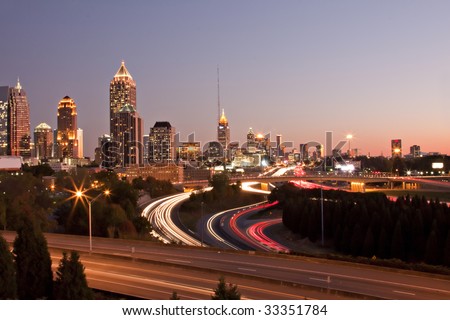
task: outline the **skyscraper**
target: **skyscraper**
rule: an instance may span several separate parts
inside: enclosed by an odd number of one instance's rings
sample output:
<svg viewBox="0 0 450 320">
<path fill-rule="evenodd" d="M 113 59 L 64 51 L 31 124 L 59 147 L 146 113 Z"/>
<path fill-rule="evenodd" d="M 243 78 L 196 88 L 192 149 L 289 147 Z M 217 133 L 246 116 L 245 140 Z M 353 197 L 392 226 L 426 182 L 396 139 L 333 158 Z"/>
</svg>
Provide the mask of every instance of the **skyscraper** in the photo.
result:
<svg viewBox="0 0 450 320">
<path fill-rule="evenodd" d="M 9 92 L 9 86 L 1 86 L 0 89 L 0 155 L 6 155 L 8 147 L 8 114 Z"/>
<path fill-rule="evenodd" d="M 84 157 L 83 142 L 83 129 L 79 128 L 77 130 L 77 137 L 78 145 L 76 149 L 76 158 L 82 158 Z"/>
<path fill-rule="evenodd" d="M 116 140 L 112 142 L 117 146 L 118 153 L 115 154 L 116 160 L 116 165 L 128 167 L 127 166 L 138 164 L 138 165 L 143 163 L 143 144 L 142 146 L 143 133 L 142 129 L 143 127 L 142 120 L 134 107 L 134 106 L 127 104 L 122 107 L 119 110 L 115 115 L 113 120 L 113 124 L 116 129 Z"/>
<path fill-rule="evenodd" d="M 158 121 L 150 130 L 149 138 L 148 155 L 149 163 L 156 163 L 154 162 L 163 163 L 175 159 L 175 147 L 174 143 L 175 137 L 175 128 L 171 126 L 170 122 L 164 121 Z"/>
<path fill-rule="evenodd" d="M 218 132 L 218 141 L 222 146 L 224 151 L 228 149 L 228 145 L 230 142 L 230 130 L 227 118 L 226 117 L 223 109 L 222 108 L 222 113 L 220 118 L 219 121 L 217 132 Z"/>
<path fill-rule="evenodd" d="M 59 103 L 58 107 L 57 120 L 57 136 L 56 140 L 57 148 L 57 155 L 60 159 L 69 158 L 76 158 L 77 156 L 78 141 L 77 138 L 77 114 L 76 105 L 73 99 L 66 95 Z"/>
<path fill-rule="evenodd" d="M 125 66 L 125 64 L 123 60 L 119 69 L 110 83 L 110 128 L 111 138 L 113 141 L 117 141 L 119 136 L 117 125 L 116 127 L 117 121 L 114 120 L 118 113 L 121 108 L 128 104 L 132 106 L 136 109 L 137 106 L 136 101 L 136 84 L 131 75 Z"/>
<path fill-rule="evenodd" d="M 421 155 L 421 150 L 420 146 L 416 145 L 414 145 L 410 147 L 410 153 L 414 158 L 422 156 Z"/>
<path fill-rule="evenodd" d="M 395 139 L 391 140 L 391 154 L 393 158 L 396 157 L 402 157 L 402 140 L 400 139 Z"/>
<path fill-rule="evenodd" d="M 30 130 L 30 113 L 28 101 L 25 91 L 23 90 L 19 80 L 18 81 L 16 87 L 9 89 L 8 123 L 8 154 L 14 156 L 31 157 L 31 150 L 30 145 L 31 141 Z"/>
<path fill-rule="evenodd" d="M 35 127 L 34 134 L 34 141 L 36 154 L 35 157 L 41 160 L 45 160 L 53 157 L 53 133 L 52 129 L 47 123 L 42 123 Z"/>
</svg>

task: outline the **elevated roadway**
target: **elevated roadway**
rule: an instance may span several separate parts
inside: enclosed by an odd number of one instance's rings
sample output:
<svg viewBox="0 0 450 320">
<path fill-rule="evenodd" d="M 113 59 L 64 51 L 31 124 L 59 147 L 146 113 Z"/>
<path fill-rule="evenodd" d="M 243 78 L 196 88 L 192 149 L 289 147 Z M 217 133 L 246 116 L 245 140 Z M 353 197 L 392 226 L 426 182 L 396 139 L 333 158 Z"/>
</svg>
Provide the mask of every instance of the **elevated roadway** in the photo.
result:
<svg viewBox="0 0 450 320">
<path fill-rule="evenodd" d="M 252 251 L 226 251 L 184 246 L 164 245 L 150 242 L 100 238 L 93 238 L 93 253 L 89 255 L 89 237 L 52 234 L 46 234 L 48 245 L 51 250 L 76 250 L 82 253 L 81 258 L 87 269 L 88 282 L 98 288 L 118 292 L 129 291 L 130 296 L 135 292 L 140 292 L 138 296 L 149 298 L 141 292 L 156 290 L 161 290 L 159 294 L 152 293 L 153 298 L 167 299 L 167 293 L 184 291 L 191 298 L 209 299 L 210 289 L 215 287 L 219 275 L 231 276 L 238 285 L 253 288 L 246 297 L 252 299 L 289 299 L 289 294 L 292 299 L 304 297 L 323 299 L 335 299 L 333 297 L 397 299 L 450 299 L 450 277 L 400 270 L 312 258 L 297 257 L 275 254 L 259 254 Z M 0 232 L 10 243 L 14 240 L 15 232 Z M 57 264 L 61 256 L 55 253 L 52 263 Z M 295 293 L 291 292 L 294 288 L 298 289 Z M 284 290 L 285 285 L 290 291 Z"/>
</svg>

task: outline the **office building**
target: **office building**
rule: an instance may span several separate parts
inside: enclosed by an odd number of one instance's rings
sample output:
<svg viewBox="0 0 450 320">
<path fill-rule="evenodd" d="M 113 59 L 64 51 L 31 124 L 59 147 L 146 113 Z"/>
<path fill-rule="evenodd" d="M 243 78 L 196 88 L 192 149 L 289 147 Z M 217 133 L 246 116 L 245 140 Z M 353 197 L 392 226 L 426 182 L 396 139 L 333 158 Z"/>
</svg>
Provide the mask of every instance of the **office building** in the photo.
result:
<svg viewBox="0 0 450 320">
<path fill-rule="evenodd" d="M 171 126 L 170 122 L 164 121 L 158 121 L 150 130 L 149 136 L 148 153 L 148 159 L 149 163 L 164 163 L 175 159 L 175 128 Z"/>
<path fill-rule="evenodd" d="M 393 158 L 396 157 L 402 157 L 402 143 L 401 139 L 395 139 L 391 140 L 391 154 Z"/>
<path fill-rule="evenodd" d="M 47 123 L 42 123 L 35 127 L 34 133 L 34 137 L 35 155 L 39 160 L 46 160 L 53 157 L 53 130 Z"/>
<path fill-rule="evenodd" d="M 78 137 L 77 129 L 78 131 L 77 122 L 77 107 L 73 99 L 66 95 L 59 103 L 58 107 L 57 118 L 56 148 L 56 156 L 61 159 L 70 159 L 78 157 L 78 144 L 77 135 Z"/>
<path fill-rule="evenodd" d="M 9 88 L 8 117 L 7 123 L 8 141 L 8 155 L 19 156 L 27 158 L 31 158 L 31 153 L 30 118 L 30 114 L 29 105 L 26 93 L 22 87 L 19 80 L 14 88 Z"/>
<path fill-rule="evenodd" d="M 83 129 L 78 128 L 77 131 L 77 137 L 78 145 L 76 149 L 76 158 L 84 158 L 83 141 Z"/>
<path fill-rule="evenodd" d="M 420 146 L 416 145 L 414 145 L 410 147 L 410 153 L 412 157 L 417 158 L 415 157 L 420 157 L 421 155 L 421 151 Z"/>
<path fill-rule="evenodd" d="M 9 86 L 1 86 L 0 89 L 0 155 L 7 155 L 8 143 L 8 114 L 9 92 Z"/>
<path fill-rule="evenodd" d="M 143 137 L 143 130 L 142 132 L 143 125 L 142 120 L 139 115 L 134 106 L 126 103 L 115 115 L 113 121 L 116 136 L 114 141 L 111 136 L 111 141 L 115 148 L 116 166 L 121 166 L 126 167 L 132 165 L 138 165 L 143 164 L 143 145 L 142 141 Z"/>
<path fill-rule="evenodd" d="M 222 113 L 219 122 L 217 131 L 218 135 L 218 141 L 222 146 L 223 150 L 227 150 L 228 149 L 228 145 L 230 142 L 230 130 L 228 121 L 226 117 L 223 109 L 222 108 Z"/>
<path fill-rule="evenodd" d="M 119 138 L 119 136 L 123 136 L 123 133 L 119 133 L 117 125 L 118 123 L 115 119 L 118 115 L 119 111 L 126 105 L 131 105 L 135 110 L 137 106 L 136 101 L 136 84 L 131 75 L 125 66 L 125 64 L 123 60 L 119 69 L 110 83 L 110 104 L 109 108 L 110 114 L 110 133 L 112 141 L 117 141 Z"/>
</svg>

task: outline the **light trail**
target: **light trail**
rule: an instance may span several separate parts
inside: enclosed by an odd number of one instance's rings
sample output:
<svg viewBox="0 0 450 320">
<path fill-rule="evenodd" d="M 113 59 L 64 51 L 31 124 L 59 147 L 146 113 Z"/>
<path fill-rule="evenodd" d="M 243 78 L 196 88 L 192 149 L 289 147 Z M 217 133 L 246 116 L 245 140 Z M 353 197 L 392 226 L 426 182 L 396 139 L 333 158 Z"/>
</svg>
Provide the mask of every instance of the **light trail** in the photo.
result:
<svg viewBox="0 0 450 320">
<path fill-rule="evenodd" d="M 222 237 L 215 231 L 213 226 L 214 226 L 216 220 L 220 218 L 220 225 L 222 228 L 222 221 L 225 215 L 229 213 L 230 212 L 243 209 L 247 209 L 249 208 L 248 204 L 247 206 L 244 206 L 224 211 L 215 214 L 207 220 L 207 229 L 210 234 L 211 237 L 218 241 L 235 250 L 240 250 L 240 248 L 238 247 L 226 240 Z M 258 203 L 255 205 L 259 205 L 266 202 L 260 202 L 262 203 Z"/>
<path fill-rule="evenodd" d="M 268 237 L 264 232 L 264 229 L 273 225 L 281 223 L 282 219 L 278 217 L 278 219 L 269 220 L 260 222 L 253 225 L 247 229 L 247 234 L 265 247 L 269 248 L 274 251 L 281 252 L 289 253 L 290 249 L 282 245 Z"/>
<path fill-rule="evenodd" d="M 189 198 L 190 194 L 184 193 L 170 196 L 158 200 L 150 204 L 143 210 L 142 215 L 146 217 L 153 227 L 153 234 L 158 238 L 165 243 L 178 242 L 186 245 L 195 246 L 201 246 L 201 242 L 183 231 L 173 222 L 171 215 L 174 208 Z"/>
</svg>

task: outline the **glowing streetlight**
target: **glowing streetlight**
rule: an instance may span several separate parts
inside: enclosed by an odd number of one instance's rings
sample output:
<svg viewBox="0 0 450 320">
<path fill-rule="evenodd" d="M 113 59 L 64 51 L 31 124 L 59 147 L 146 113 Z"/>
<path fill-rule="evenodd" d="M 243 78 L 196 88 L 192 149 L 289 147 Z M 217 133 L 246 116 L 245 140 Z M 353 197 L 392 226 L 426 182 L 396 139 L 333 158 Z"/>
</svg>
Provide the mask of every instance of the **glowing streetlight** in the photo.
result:
<svg viewBox="0 0 450 320">
<path fill-rule="evenodd" d="M 110 195 L 110 190 L 104 190 L 104 191 L 91 200 L 87 200 L 89 199 L 87 198 L 82 191 L 76 191 L 75 196 L 81 200 L 83 196 L 85 197 L 88 204 L 88 210 L 89 230 L 89 252 L 92 252 L 92 203 L 94 202 L 101 196 L 103 195 L 108 196 Z"/>
</svg>

